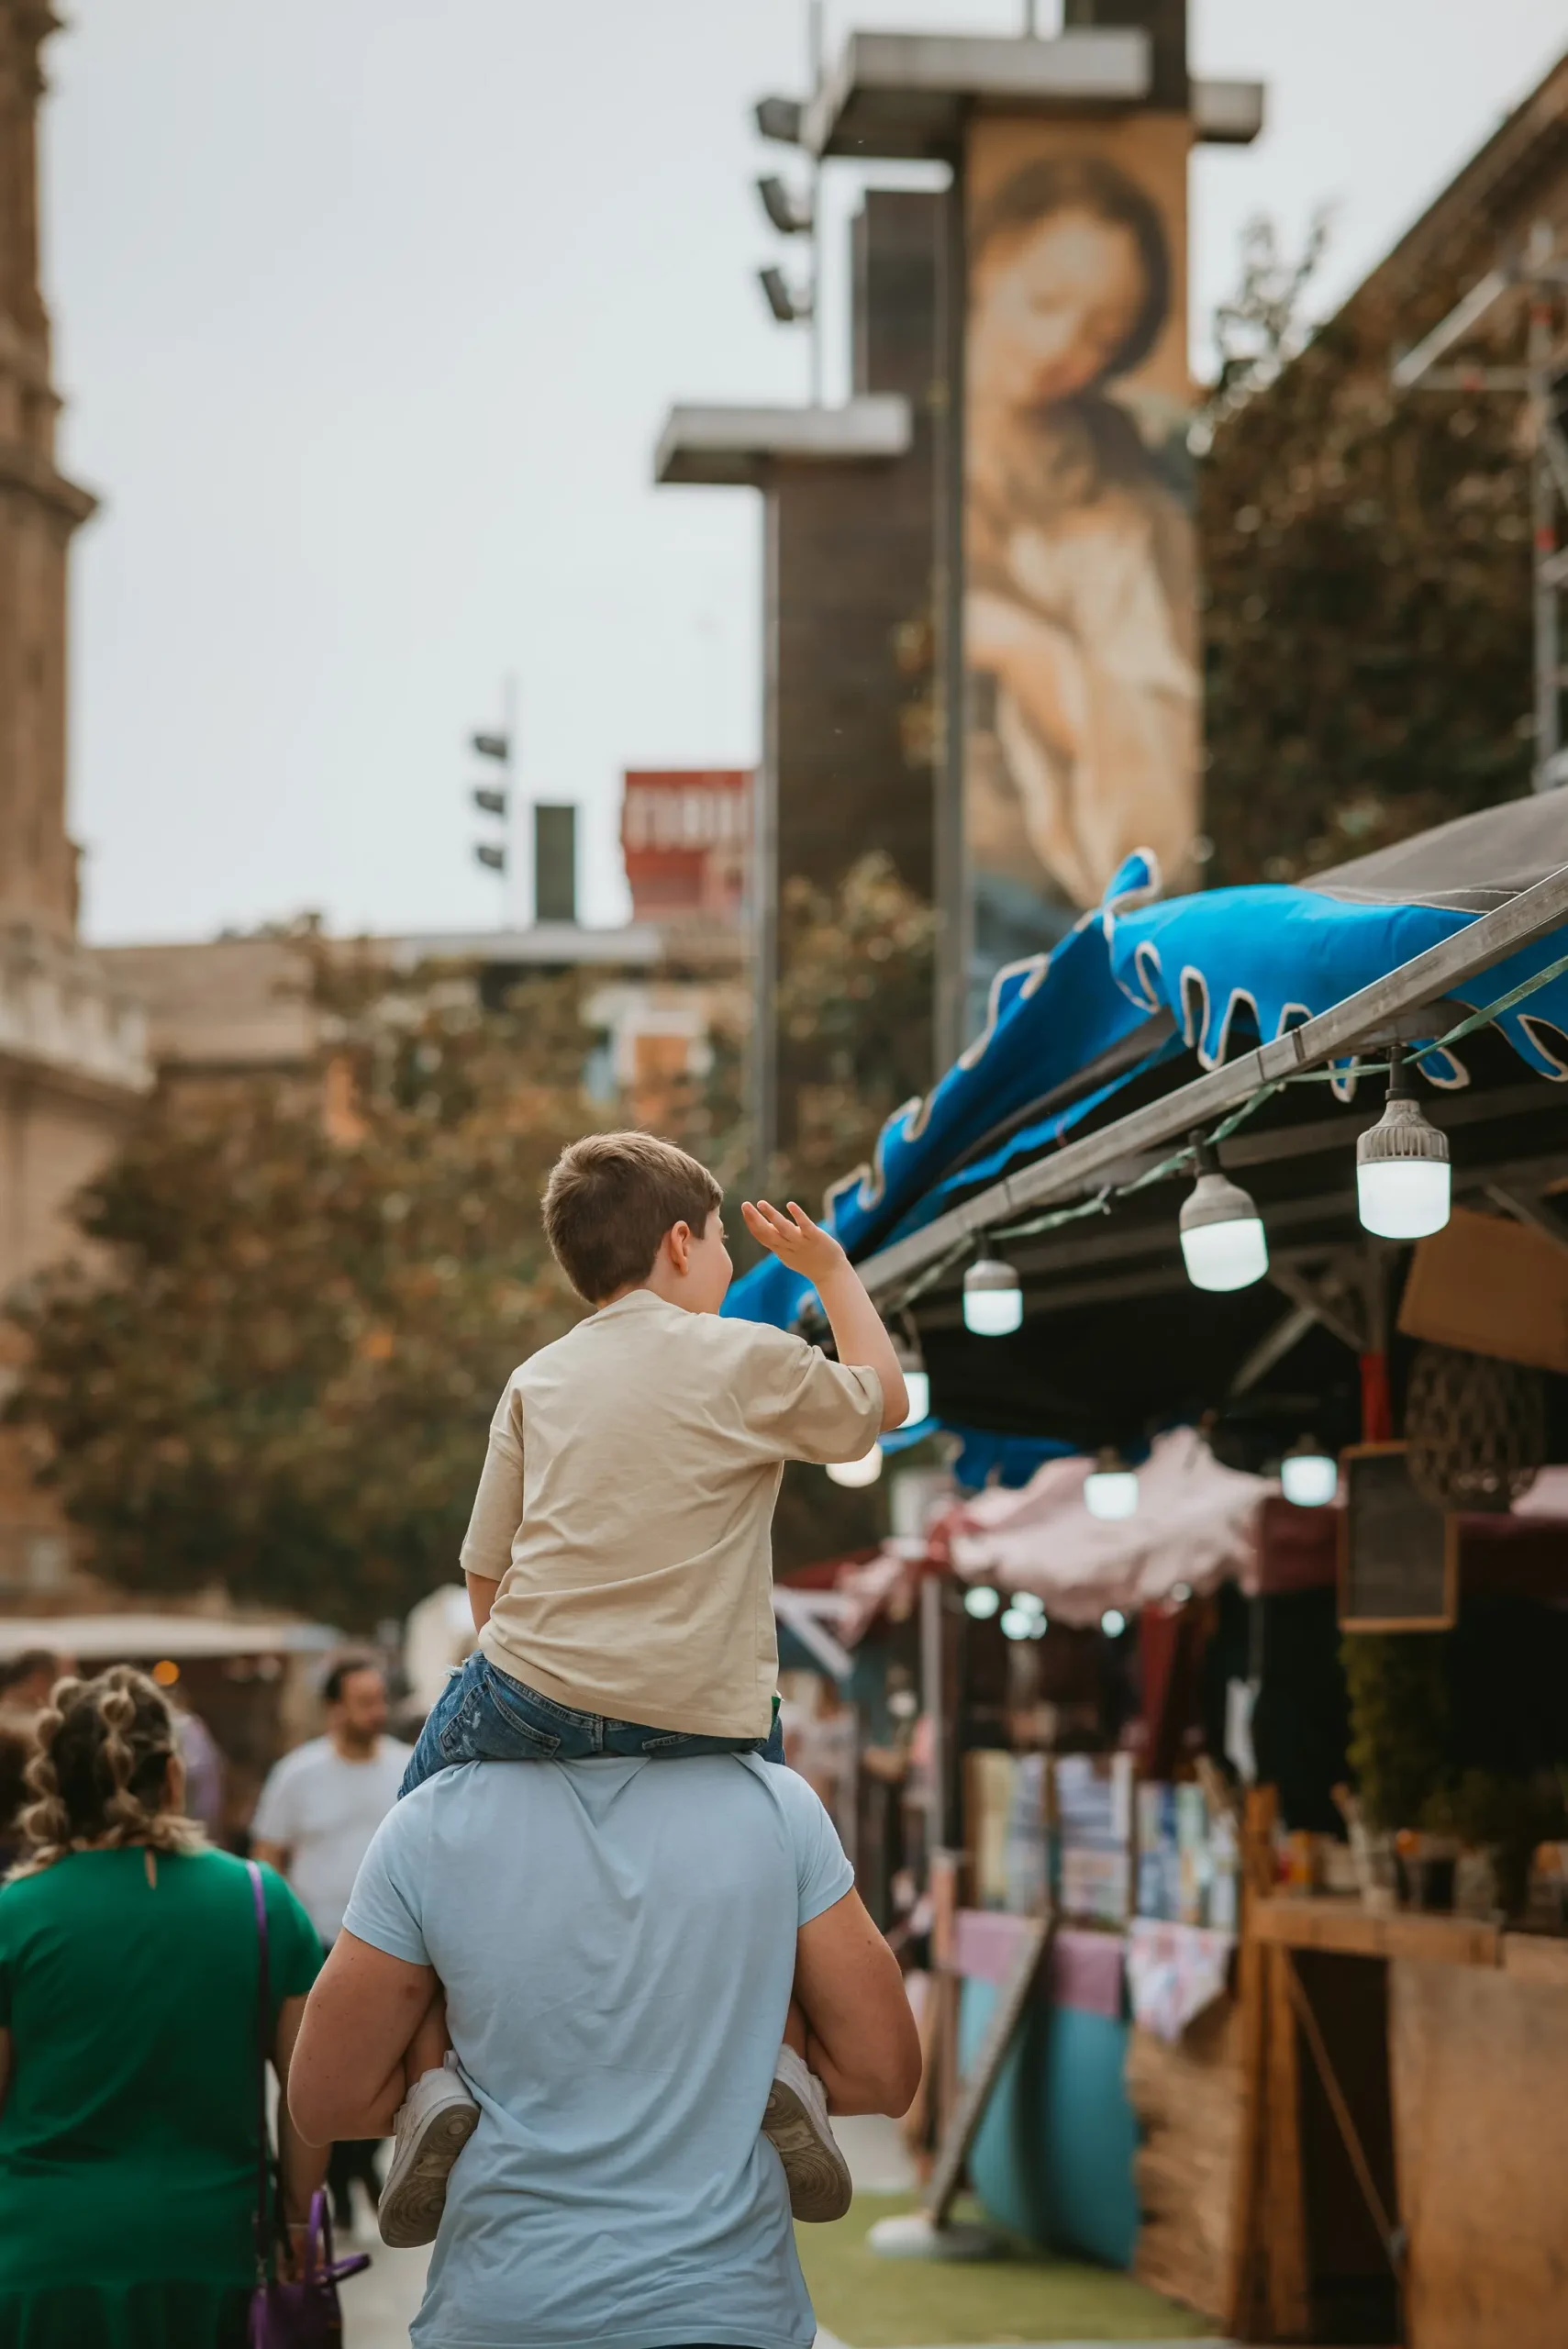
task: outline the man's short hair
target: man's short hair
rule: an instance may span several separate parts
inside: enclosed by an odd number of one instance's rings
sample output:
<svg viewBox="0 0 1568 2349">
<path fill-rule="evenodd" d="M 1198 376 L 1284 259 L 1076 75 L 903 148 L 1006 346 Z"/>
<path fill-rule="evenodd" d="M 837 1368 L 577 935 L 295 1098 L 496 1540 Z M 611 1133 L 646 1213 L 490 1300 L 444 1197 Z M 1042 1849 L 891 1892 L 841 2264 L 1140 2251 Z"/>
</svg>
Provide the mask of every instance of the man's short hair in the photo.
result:
<svg viewBox="0 0 1568 2349">
<path fill-rule="evenodd" d="M 385 1676 L 382 1662 L 375 1655 L 358 1652 L 338 1659 L 328 1672 L 321 1685 L 322 1701 L 328 1706 L 342 1702 L 345 1683 L 348 1678 L 365 1672 L 373 1673 L 384 1682 Z"/>
<path fill-rule="evenodd" d="M 568 1146 L 552 1169 L 542 1203 L 545 1230 L 553 1252 L 579 1296 L 598 1306 L 618 1290 L 649 1278 L 664 1236 L 683 1220 L 700 1237 L 712 1212 L 722 1205 L 722 1188 L 706 1166 L 671 1142 L 639 1131 L 589 1135 Z"/>
</svg>

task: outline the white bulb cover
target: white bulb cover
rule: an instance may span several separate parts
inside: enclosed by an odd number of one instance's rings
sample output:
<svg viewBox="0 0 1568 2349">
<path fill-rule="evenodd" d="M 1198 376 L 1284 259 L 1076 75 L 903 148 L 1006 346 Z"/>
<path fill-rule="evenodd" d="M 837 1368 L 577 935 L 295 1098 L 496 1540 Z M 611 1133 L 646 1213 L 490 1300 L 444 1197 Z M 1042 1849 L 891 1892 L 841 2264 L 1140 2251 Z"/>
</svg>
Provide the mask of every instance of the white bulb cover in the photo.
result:
<svg viewBox="0 0 1568 2349">
<path fill-rule="evenodd" d="M 1139 1498 L 1138 1476 L 1134 1471 L 1123 1469 L 1105 1469 L 1092 1472 L 1085 1479 L 1084 1493 L 1085 1505 L 1090 1514 L 1097 1519 L 1109 1521 L 1129 1519 L 1136 1513 Z"/>
<path fill-rule="evenodd" d="M 1013 1641 L 1022 1641 L 1031 1636 L 1033 1626 L 1031 1620 L 1015 1608 L 1009 1607 L 1000 1617 L 1000 1628 L 1006 1637 Z"/>
<path fill-rule="evenodd" d="M 1362 1226 L 1373 1234 L 1396 1240 L 1415 1240 L 1443 1230 L 1450 1219 L 1451 1186 L 1451 1166 L 1446 1161 L 1385 1158 L 1357 1164 L 1358 1211 Z"/>
<path fill-rule="evenodd" d="M 1106 1635 L 1111 1637 L 1118 1636 L 1126 1630 L 1126 1619 L 1120 1609 L 1112 1609 L 1105 1611 L 1101 1619 L 1101 1629 Z"/>
<path fill-rule="evenodd" d="M 997 1614 L 1001 1604 L 999 1594 L 994 1587 L 984 1585 L 975 1585 L 967 1589 L 964 1595 L 963 1604 L 966 1614 L 975 1620 L 989 1620 Z"/>
<path fill-rule="evenodd" d="M 879 1480 L 883 1470 L 883 1455 L 880 1444 L 873 1444 L 870 1451 L 860 1458 L 852 1461 L 827 1464 L 827 1475 L 835 1485 L 851 1489 L 868 1486 Z"/>
<path fill-rule="evenodd" d="M 923 1369 L 910 1369 L 903 1371 L 908 1401 L 908 1409 L 903 1426 L 917 1425 L 929 1416 L 929 1375 Z"/>
<path fill-rule="evenodd" d="M 1044 1617 L 1044 1601 L 1033 1591 L 1019 1591 L 1013 1595 L 1012 1603 L 1015 1608 L 1033 1619 Z"/>
<path fill-rule="evenodd" d="M 1262 1219 L 1253 1216 L 1229 1220 L 1209 1222 L 1181 1230 L 1180 1241 L 1187 1275 L 1195 1287 L 1209 1292 L 1228 1292 L 1251 1285 L 1264 1276 L 1268 1269 L 1268 1251 Z"/>
<path fill-rule="evenodd" d="M 1286 1454 L 1281 1463 L 1280 1478 L 1284 1497 L 1296 1506 L 1311 1508 L 1326 1506 L 1335 1499 L 1338 1483 L 1338 1466 L 1335 1458 L 1326 1454 L 1296 1453 Z"/>
<path fill-rule="evenodd" d="M 1009 1289 L 990 1288 L 972 1289 L 966 1286 L 963 1297 L 963 1319 L 966 1329 L 973 1334 L 997 1336 L 1016 1331 L 1022 1325 L 1023 1301 L 1020 1288 L 1015 1286 Z"/>
<path fill-rule="evenodd" d="M 1030 1637 L 1037 1640 L 1043 1638 L 1049 1628 L 1047 1617 L 1042 1613 L 1030 1620 Z"/>
</svg>

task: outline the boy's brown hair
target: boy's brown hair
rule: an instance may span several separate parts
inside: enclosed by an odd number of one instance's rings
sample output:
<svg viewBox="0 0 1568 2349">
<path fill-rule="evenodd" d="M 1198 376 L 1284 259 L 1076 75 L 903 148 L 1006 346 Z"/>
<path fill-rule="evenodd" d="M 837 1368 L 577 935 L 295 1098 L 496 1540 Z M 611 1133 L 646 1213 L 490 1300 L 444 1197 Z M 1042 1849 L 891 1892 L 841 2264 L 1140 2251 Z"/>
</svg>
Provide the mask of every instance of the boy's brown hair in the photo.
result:
<svg viewBox="0 0 1568 2349">
<path fill-rule="evenodd" d="M 722 1188 L 708 1169 L 673 1143 L 639 1131 L 589 1135 L 566 1147 L 553 1168 L 544 1195 L 543 1219 L 550 1247 L 575 1290 L 590 1304 L 601 1304 L 618 1289 L 649 1278 L 663 1238 L 676 1223 L 684 1221 L 700 1237 L 713 1210 L 722 1205 Z"/>
</svg>

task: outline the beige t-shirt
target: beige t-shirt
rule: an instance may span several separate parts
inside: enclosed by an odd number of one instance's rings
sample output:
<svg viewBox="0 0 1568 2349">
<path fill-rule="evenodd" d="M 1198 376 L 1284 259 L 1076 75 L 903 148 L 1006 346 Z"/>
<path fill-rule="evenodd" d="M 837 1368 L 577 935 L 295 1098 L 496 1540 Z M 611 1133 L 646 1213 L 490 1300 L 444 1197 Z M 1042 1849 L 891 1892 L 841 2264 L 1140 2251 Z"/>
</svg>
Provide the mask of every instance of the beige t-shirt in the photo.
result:
<svg viewBox="0 0 1568 2349">
<path fill-rule="evenodd" d="M 762 1737 L 770 1727 L 778 1655 L 772 1602 L 771 1521 L 785 1460 L 839 1462 L 863 1456 L 880 1431 L 884 1396 L 873 1370 L 840 1365 L 797 1337 L 764 1325 L 685 1311 L 640 1288 L 602 1308 L 515 1371 L 497 1406 L 462 1561 L 464 1570 L 501 1583 L 480 1642 L 494 1664 L 561 1704 L 662 1729 L 727 1737 Z"/>
</svg>

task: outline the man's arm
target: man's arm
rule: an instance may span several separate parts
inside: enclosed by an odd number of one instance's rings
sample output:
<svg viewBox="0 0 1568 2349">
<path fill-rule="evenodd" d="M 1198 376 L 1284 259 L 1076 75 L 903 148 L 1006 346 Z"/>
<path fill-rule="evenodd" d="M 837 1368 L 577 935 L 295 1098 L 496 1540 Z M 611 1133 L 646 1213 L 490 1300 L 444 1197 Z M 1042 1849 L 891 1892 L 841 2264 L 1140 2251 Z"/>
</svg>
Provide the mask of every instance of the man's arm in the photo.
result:
<svg viewBox="0 0 1568 2349">
<path fill-rule="evenodd" d="M 882 1432 L 901 1427 L 908 1414 L 908 1397 L 895 1347 L 875 1307 L 840 1241 L 816 1223 L 792 1200 L 786 1216 L 765 1201 L 742 1204 L 742 1215 L 753 1238 L 816 1287 L 833 1336 L 838 1359 L 842 1364 L 869 1369 L 879 1378 L 883 1398 Z"/>
<path fill-rule="evenodd" d="M 464 1573 L 475 1633 L 481 1632 L 489 1620 L 495 1597 L 499 1587 L 499 1579 L 468 1569 Z"/>
<path fill-rule="evenodd" d="M 287 2072 L 288 2109 L 301 2137 L 310 2145 L 389 2135 L 404 2091 L 403 2058 L 436 1993 L 437 1978 L 432 1967 L 398 1959 L 344 1931 L 337 1937 L 308 1998 Z"/>
<path fill-rule="evenodd" d="M 807 2021 L 807 2062 L 822 2080 L 832 2112 L 904 2114 L 914 2099 L 922 2070 L 919 2040 L 897 1962 L 853 1889 L 800 1930 L 797 1936 L 795 1994 Z"/>
</svg>

